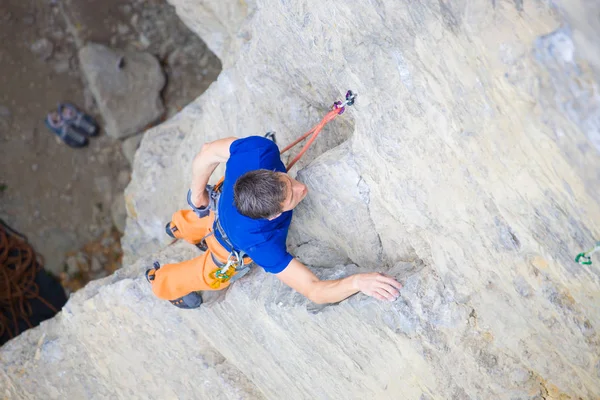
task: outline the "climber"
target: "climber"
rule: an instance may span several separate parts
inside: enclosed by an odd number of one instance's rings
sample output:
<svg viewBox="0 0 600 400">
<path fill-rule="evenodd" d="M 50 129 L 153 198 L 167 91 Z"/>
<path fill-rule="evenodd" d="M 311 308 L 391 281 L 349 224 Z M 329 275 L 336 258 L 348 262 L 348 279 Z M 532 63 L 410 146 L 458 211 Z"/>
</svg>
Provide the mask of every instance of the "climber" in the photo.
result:
<svg viewBox="0 0 600 400">
<path fill-rule="evenodd" d="M 188 202 L 192 210 L 178 210 L 166 227 L 167 234 L 178 239 L 183 239 L 207 251 L 192 260 L 161 266 L 157 263 L 145 273 L 156 296 L 169 301 L 180 308 L 196 308 L 203 302 L 196 291 L 224 289 L 244 271 L 252 261 L 315 303 L 336 303 L 358 292 L 383 300 L 393 301 L 398 297 L 401 286 L 395 279 L 380 273 L 361 273 L 341 279 L 325 281 L 318 278 L 313 272 L 286 251 L 286 238 L 292 215 L 292 210 L 307 196 L 307 187 L 286 173 L 277 145 L 270 140 L 256 135 L 240 139 L 231 137 L 205 144 L 193 160 L 191 189 L 188 193 Z M 226 165 L 224 180 L 217 191 L 207 190 L 207 182 L 218 165 L 224 161 Z M 208 207 L 215 196 L 215 192 L 219 192 L 218 204 Z M 237 268 L 229 268 L 229 264 L 235 264 Z"/>
</svg>

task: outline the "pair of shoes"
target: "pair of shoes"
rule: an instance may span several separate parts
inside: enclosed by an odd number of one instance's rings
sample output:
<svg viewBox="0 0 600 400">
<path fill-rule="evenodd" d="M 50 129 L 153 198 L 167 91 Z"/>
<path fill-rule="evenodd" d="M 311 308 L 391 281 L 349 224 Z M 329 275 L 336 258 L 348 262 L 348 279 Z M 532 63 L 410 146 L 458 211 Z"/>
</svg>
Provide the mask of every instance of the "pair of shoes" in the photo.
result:
<svg viewBox="0 0 600 400">
<path fill-rule="evenodd" d="M 57 111 L 52 111 L 46 115 L 45 123 L 49 130 L 55 134 L 67 145 L 74 148 L 80 148 L 88 145 L 88 138 L 98 135 L 98 126 L 92 117 L 80 111 L 73 105 L 66 103 L 60 103 L 58 107 Z"/>
<path fill-rule="evenodd" d="M 170 301 L 170 303 L 179 308 L 186 309 L 194 309 L 200 307 L 202 303 L 202 299 L 201 295 L 196 292 L 192 292 L 184 296 Z M 146 270 L 145 275 L 146 279 L 151 285 L 155 278 L 155 274 L 160 268 L 160 264 L 154 261 L 153 268 Z"/>
<path fill-rule="evenodd" d="M 176 226 L 172 226 L 170 221 L 168 222 L 165 227 L 165 231 L 168 236 L 174 239 L 177 239 L 174 233 L 178 230 Z M 195 244 L 197 248 L 204 252 L 208 250 L 208 248 L 205 241 L 203 240 L 200 242 Z"/>
</svg>

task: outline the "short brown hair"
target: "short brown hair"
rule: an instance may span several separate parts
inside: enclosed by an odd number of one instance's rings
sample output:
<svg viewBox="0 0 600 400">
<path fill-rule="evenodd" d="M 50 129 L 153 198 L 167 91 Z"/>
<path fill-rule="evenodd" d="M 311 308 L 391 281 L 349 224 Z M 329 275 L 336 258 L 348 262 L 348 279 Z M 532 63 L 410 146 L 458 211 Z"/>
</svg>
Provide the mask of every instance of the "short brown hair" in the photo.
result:
<svg viewBox="0 0 600 400">
<path fill-rule="evenodd" d="M 253 219 L 258 219 L 269 218 L 282 212 L 282 203 L 286 197 L 287 188 L 285 183 L 277 172 L 263 169 L 251 171 L 239 177 L 234 186 L 234 202 L 236 207 L 241 214 Z"/>
</svg>

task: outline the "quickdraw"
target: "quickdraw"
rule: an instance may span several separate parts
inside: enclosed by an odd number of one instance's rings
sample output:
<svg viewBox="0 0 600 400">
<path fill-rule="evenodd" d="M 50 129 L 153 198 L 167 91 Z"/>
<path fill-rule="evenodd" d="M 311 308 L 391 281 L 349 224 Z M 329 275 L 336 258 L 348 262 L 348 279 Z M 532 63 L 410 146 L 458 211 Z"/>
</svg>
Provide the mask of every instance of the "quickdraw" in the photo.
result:
<svg viewBox="0 0 600 400">
<path fill-rule="evenodd" d="M 331 109 L 320 122 L 303 135 L 282 150 L 280 153 L 283 154 L 311 135 L 312 135 L 302 149 L 286 167 L 288 172 L 294 165 L 306 152 L 317 137 L 326 124 L 331 121 L 344 112 L 347 106 L 352 106 L 354 103 L 357 95 L 350 90 L 348 90 L 346 94 L 344 102 L 337 101 L 332 105 Z"/>
<path fill-rule="evenodd" d="M 595 247 L 585 252 L 580 253 L 576 256 L 575 261 L 576 262 L 582 265 L 590 265 L 592 264 L 591 255 L 598 251 L 600 251 L 600 241 L 596 242 Z"/>
</svg>

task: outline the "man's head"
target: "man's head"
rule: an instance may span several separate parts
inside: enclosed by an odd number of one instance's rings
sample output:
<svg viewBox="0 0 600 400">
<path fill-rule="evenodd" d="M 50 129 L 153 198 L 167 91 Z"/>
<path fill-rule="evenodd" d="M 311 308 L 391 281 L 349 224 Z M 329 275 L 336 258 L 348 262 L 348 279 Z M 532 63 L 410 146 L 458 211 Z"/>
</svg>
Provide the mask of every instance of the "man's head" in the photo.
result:
<svg viewBox="0 0 600 400">
<path fill-rule="evenodd" d="M 235 206 L 241 214 L 254 219 L 273 219 L 279 216 L 283 212 L 291 210 L 305 197 L 308 191 L 307 187 L 303 184 L 292 178 L 288 174 L 280 172 L 275 172 L 263 169 L 247 172 L 237 180 L 234 186 L 234 198 Z"/>
</svg>

